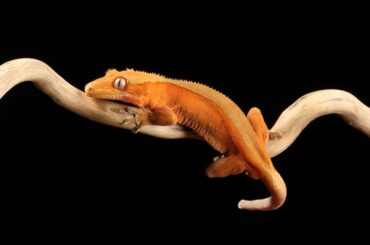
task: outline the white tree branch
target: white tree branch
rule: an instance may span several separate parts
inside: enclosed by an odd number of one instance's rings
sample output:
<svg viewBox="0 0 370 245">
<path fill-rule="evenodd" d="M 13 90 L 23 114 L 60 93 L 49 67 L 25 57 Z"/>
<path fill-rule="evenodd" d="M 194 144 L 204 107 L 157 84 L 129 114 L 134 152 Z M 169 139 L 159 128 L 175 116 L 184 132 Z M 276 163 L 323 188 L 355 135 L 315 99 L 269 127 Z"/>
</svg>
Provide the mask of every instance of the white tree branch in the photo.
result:
<svg viewBox="0 0 370 245">
<path fill-rule="evenodd" d="M 295 140 L 306 126 L 315 119 L 321 116 L 329 114 L 338 114 L 350 125 L 361 131 L 368 136 L 370 136 L 370 108 L 365 105 L 361 101 L 351 94 L 345 91 L 332 89 L 322 90 L 309 93 L 301 97 L 297 100 L 285 110 L 283 112 L 270 130 L 272 132 L 276 132 L 282 135 L 282 137 L 276 140 L 270 140 L 267 145 L 271 157 L 278 155 L 289 147 Z"/>
<path fill-rule="evenodd" d="M 46 64 L 38 60 L 32 59 L 17 59 L 7 62 L 0 66 L 0 99 L 13 87 L 18 84 L 27 81 L 33 82 L 36 86 L 60 105 L 83 117 L 105 124 L 130 130 L 134 130 L 136 126 L 135 114 L 144 113 L 148 112 L 139 108 L 107 101 L 99 101 L 86 96 L 83 92 L 74 87 L 67 82 Z M 338 114 L 344 118 L 348 123 L 370 136 L 370 109 L 350 93 L 339 90 L 321 90 L 304 95 L 285 110 L 270 131 L 275 132 L 281 137 L 274 137 L 270 139 L 267 146 L 271 157 L 278 155 L 290 146 L 306 126 L 316 118 L 324 115 L 333 113 Z M 140 129 L 140 133 L 146 134 L 157 137 L 170 139 L 183 138 L 199 138 L 194 132 L 183 127 L 179 126 L 163 126 L 149 125 Z"/>
<path fill-rule="evenodd" d="M 133 106 L 127 106 L 112 102 L 92 99 L 66 81 L 51 68 L 47 64 L 35 59 L 24 58 L 9 61 L 0 66 L 0 99 L 13 87 L 18 84 L 23 82 L 30 81 L 34 83 L 38 88 L 50 97 L 58 104 L 79 115 L 97 122 L 129 130 L 135 130 L 135 126 L 134 114 L 141 113 L 147 113 L 143 110 Z M 148 125 L 140 130 L 141 133 L 147 134 L 152 136 L 171 139 L 174 138 L 197 138 L 197 136 L 191 131 L 179 126 L 164 126 Z"/>
</svg>

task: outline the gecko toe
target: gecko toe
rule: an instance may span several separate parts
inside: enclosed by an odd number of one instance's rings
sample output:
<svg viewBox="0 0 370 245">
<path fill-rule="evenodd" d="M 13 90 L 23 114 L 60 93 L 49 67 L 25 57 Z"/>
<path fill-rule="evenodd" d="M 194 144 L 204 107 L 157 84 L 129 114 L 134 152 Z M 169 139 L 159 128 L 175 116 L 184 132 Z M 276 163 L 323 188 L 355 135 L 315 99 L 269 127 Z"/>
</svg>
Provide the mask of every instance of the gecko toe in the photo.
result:
<svg viewBox="0 0 370 245">
<path fill-rule="evenodd" d="M 221 156 L 217 156 L 213 158 L 213 162 L 214 162 L 220 159 L 225 157 L 225 155 L 219 155 Z"/>
</svg>

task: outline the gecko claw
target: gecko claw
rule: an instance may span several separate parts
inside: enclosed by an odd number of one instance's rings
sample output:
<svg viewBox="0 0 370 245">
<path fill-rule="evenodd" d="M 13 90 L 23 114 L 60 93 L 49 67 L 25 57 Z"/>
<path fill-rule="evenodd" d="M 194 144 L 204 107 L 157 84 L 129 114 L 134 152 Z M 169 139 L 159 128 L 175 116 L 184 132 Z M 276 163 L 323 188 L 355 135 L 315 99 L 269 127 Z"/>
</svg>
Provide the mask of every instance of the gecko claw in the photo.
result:
<svg viewBox="0 0 370 245">
<path fill-rule="evenodd" d="M 137 120 L 136 119 L 137 119 L 137 115 L 136 114 L 132 116 L 135 118 L 135 127 L 131 130 L 134 134 L 137 134 L 139 131 L 142 125 L 142 122 L 140 122 Z"/>
<path fill-rule="evenodd" d="M 148 113 L 143 108 L 127 107 L 112 107 L 111 110 L 113 112 L 118 113 L 123 115 L 122 121 L 121 121 L 120 125 L 126 129 L 130 130 L 134 133 L 138 133 L 140 129 L 148 120 Z"/>
<path fill-rule="evenodd" d="M 226 157 L 223 155 L 219 155 L 221 156 L 217 156 L 213 158 L 213 160 L 214 162 L 220 159 Z"/>
</svg>

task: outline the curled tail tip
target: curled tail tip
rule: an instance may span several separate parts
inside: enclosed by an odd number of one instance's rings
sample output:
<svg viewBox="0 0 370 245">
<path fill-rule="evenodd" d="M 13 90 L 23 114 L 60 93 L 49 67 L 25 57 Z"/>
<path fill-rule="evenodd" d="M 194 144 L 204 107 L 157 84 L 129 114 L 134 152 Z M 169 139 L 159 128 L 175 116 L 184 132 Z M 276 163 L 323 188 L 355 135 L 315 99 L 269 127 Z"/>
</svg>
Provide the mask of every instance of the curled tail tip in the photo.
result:
<svg viewBox="0 0 370 245">
<path fill-rule="evenodd" d="M 239 209 L 247 210 L 252 211 L 270 211 L 275 210 L 281 207 L 285 201 L 285 198 L 279 200 L 278 202 L 274 201 L 272 197 L 268 197 L 268 198 L 253 200 L 243 200 L 239 201 L 238 206 Z"/>
<path fill-rule="evenodd" d="M 238 206 L 239 209 L 247 210 L 252 211 L 263 211 L 272 210 L 271 199 L 271 197 L 269 197 L 269 198 L 253 200 L 243 200 L 239 201 Z"/>
<path fill-rule="evenodd" d="M 246 209 L 245 206 L 247 206 L 243 203 L 247 200 L 241 200 L 240 202 L 239 200 L 238 207 L 240 209 Z"/>
<path fill-rule="evenodd" d="M 262 179 L 271 194 L 271 196 L 267 198 L 262 199 L 250 200 L 241 200 L 238 204 L 239 209 L 244 209 L 253 211 L 255 210 L 264 211 L 268 211 L 277 209 L 283 205 L 286 199 L 287 193 L 286 185 L 284 181 L 278 172 L 273 168 L 274 171 L 268 171 L 266 175 Z"/>
</svg>

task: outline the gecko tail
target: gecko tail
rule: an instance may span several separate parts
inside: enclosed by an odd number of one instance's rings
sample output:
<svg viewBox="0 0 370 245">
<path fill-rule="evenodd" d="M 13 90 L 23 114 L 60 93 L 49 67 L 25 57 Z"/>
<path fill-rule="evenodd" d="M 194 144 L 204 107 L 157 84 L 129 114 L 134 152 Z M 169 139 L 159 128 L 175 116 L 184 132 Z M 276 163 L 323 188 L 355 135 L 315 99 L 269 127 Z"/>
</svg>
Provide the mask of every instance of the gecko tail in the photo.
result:
<svg viewBox="0 0 370 245">
<path fill-rule="evenodd" d="M 274 172 L 271 172 L 262 179 L 266 186 L 270 190 L 271 196 L 267 198 L 262 199 L 250 200 L 241 200 L 238 204 L 238 209 L 244 209 L 254 211 L 256 210 L 261 211 L 267 211 L 274 210 L 282 206 L 285 201 L 287 193 L 286 185 L 285 185 L 284 181 L 278 172 L 275 169 Z"/>
<path fill-rule="evenodd" d="M 261 211 L 265 211 L 272 210 L 278 208 L 273 205 L 273 202 L 272 197 L 268 197 L 268 198 L 252 200 L 242 200 L 238 203 L 238 207 L 239 209 L 243 209 L 253 211 L 257 210 Z"/>
</svg>

